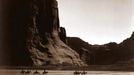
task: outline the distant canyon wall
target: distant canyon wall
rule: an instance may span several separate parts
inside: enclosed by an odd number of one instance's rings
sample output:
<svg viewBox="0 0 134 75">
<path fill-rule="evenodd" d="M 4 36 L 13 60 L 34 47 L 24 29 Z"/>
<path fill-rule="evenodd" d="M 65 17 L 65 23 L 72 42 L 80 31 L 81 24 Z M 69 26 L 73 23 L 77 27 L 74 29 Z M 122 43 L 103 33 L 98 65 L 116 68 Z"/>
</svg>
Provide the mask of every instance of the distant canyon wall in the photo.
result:
<svg viewBox="0 0 134 75">
<path fill-rule="evenodd" d="M 77 37 L 68 37 L 67 40 L 67 44 L 79 54 L 81 59 L 86 63 L 90 65 L 111 65 L 122 64 L 127 65 L 132 64 L 130 65 L 134 64 L 134 31 L 131 36 L 131 37 L 128 38 L 123 41 L 119 44 L 115 43 L 116 42 L 112 42 L 102 45 L 92 45 L 84 41 Z"/>
</svg>

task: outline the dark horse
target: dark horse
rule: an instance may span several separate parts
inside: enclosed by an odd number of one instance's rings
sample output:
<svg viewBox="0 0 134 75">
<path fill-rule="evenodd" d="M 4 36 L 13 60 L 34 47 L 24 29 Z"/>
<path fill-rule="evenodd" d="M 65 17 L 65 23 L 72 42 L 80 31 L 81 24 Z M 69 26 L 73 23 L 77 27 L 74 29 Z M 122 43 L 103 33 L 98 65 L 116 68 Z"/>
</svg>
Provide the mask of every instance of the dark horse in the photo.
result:
<svg viewBox="0 0 134 75">
<path fill-rule="evenodd" d="M 75 70 L 74 75 L 80 75 L 81 72 L 77 71 L 76 72 Z"/>
<path fill-rule="evenodd" d="M 26 72 L 22 69 L 20 73 L 23 74 Z"/>
<path fill-rule="evenodd" d="M 44 69 L 43 73 L 42 74 L 42 75 L 46 75 L 48 72 Z"/>
<path fill-rule="evenodd" d="M 40 75 L 40 72 L 37 71 L 37 69 L 34 73 L 34 75 Z"/>
<path fill-rule="evenodd" d="M 88 72 L 85 71 L 81 72 L 81 75 L 86 75 L 87 73 Z"/>
</svg>

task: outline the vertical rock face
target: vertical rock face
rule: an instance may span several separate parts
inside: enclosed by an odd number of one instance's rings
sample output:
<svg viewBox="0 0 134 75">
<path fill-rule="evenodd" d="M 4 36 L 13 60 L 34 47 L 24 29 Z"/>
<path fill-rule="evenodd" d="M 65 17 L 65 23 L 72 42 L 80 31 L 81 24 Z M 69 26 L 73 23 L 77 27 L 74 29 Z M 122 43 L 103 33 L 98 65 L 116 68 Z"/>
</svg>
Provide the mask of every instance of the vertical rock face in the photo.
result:
<svg viewBox="0 0 134 75">
<path fill-rule="evenodd" d="M 29 27 L 28 25 L 28 30 L 27 49 L 30 51 L 32 60 L 34 65 L 58 65 L 56 64 L 63 65 L 75 65 L 73 64 L 80 65 L 84 65 L 82 61 L 79 59 L 79 55 L 73 50 L 63 43 L 64 42 L 60 40 L 59 33 L 60 28 L 59 25 L 58 11 L 57 2 L 56 0 L 38 0 L 35 3 L 32 0 L 31 5 L 31 9 L 34 9 L 30 12 L 37 12 L 32 14 L 30 18 L 31 22 Z M 38 4 L 34 4 L 36 3 L 39 3 L 39 6 Z M 63 33 L 62 35 L 61 33 L 61 39 L 62 37 Z M 62 31 L 64 30 L 62 29 L 61 29 Z"/>
<path fill-rule="evenodd" d="M 67 40 L 66 31 L 64 27 L 60 27 L 59 35 L 61 40 L 65 43 L 67 43 Z"/>
<path fill-rule="evenodd" d="M 37 66 L 44 65 L 78 65 L 80 66 L 85 65 L 80 59 L 78 53 L 73 50 L 65 44 L 66 33 L 64 28 L 60 28 L 59 24 L 58 9 L 58 5 L 56 0 L 23 0 L 25 1 L 20 1 L 20 3 L 15 5 L 17 6 L 15 10 L 16 12 L 13 11 L 13 17 L 12 15 L 13 20 L 11 20 L 13 26 L 12 29 L 12 42 L 10 42 L 14 44 L 12 46 L 13 51 L 12 52 L 13 56 L 12 57 L 14 64 L 21 65 L 39 65 Z"/>
</svg>

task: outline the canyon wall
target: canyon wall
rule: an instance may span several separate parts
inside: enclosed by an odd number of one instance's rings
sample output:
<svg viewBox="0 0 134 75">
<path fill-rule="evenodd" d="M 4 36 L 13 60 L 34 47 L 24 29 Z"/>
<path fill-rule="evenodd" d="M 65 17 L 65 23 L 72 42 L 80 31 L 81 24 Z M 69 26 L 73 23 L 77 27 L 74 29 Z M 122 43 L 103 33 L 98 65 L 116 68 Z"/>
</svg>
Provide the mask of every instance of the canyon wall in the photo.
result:
<svg viewBox="0 0 134 75">
<path fill-rule="evenodd" d="M 9 56 L 9 58 L 6 63 L 9 65 L 20 66 L 24 66 L 29 65 L 33 66 L 33 65 L 37 66 L 50 65 L 70 65 L 83 66 L 85 65 L 81 59 L 80 58 L 78 53 L 65 44 L 66 42 L 65 37 L 66 39 L 66 33 L 65 29 L 66 28 L 60 27 L 58 11 L 58 2 L 55 0 L 17 0 L 9 1 L 7 0 L 8 3 L 5 5 L 7 10 L 5 14 L 9 16 L 5 19 L 5 25 L 6 23 L 5 30 L 6 31 L 8 31 L 6 35 L 8 42 L 4 45 L 6 45 L 4 49 L 7 47 L 8 47 L 5 52 L 5 56 Z"/>
</svg>

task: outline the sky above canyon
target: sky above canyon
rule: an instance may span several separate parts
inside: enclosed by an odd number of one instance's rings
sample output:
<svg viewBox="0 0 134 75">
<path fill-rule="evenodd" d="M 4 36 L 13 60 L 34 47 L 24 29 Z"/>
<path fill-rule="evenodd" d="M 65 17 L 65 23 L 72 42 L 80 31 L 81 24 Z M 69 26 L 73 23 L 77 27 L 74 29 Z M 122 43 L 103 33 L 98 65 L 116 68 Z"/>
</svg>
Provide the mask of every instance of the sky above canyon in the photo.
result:
<svg viewBox="0 0 134 75">
<path fill-rule="evenodd" d="M 67 36 L 79 37 L 85 41 L 91 44 L 104 44 L 110 42 L 115 42 L 119 43 L 123 41 L 125 39 L 131 36 L 131 35 L 134 30 L 134 0 L 57 0 L 59 5 L 59 9 L 60 25 L 66 28 Z"/>
</svg>

